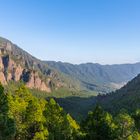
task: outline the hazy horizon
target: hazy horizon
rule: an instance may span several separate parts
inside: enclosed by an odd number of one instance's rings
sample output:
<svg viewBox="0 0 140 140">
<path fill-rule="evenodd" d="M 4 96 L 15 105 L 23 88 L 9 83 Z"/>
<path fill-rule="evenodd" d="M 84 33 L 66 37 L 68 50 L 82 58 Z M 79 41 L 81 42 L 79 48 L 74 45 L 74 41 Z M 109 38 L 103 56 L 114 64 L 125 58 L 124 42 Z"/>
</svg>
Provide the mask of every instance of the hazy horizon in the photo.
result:
<svg viewBox="0 0 140 140">
<path fill-rule="evenodd" d="M 92 0 L 66 0 L 46 0 L 36 1 L 32 0 L 28 1 L 26 0 L 22 1 L 12 0 L 14 1 L 6 0 L 2 0 L 0 7 L 0 15 L 2 19 L 0 23 L 0 36 L 4 37 L 10 40 L 14 43 L 34 56 L 42 60 L 55 61 L 59 61 L 71 63 L 76 64 L 87 63 L 87 62 L 103 64 L 114 64 L 135 63 L 140 62 L 140 54 L 139 56 L 140 48 L 140 27 L 139 29 L 140 21 L 140 8 L 139 10 L 140 2 L 137 0 L 132 1 L 130 0 L 116 0 L 112 1 L 108 0 L 98 0 L 100 1 Z"/>
</svg>

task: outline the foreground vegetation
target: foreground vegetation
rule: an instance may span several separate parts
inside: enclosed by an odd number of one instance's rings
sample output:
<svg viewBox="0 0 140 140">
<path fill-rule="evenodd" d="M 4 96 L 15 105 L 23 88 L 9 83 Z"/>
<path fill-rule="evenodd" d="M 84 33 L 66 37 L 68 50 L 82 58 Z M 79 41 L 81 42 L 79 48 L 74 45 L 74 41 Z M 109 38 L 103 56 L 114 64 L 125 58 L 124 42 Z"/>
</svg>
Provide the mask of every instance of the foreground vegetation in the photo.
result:
<svg viewBox="0 0 140 140">
<path fill-rule="evenodd" d="M 70 115 L 65 113 L 61 107 L 56 103 L 54 99 L 51 99 L 48 101 L 34 97 L 28 90 L 24 85 L 20 86 L 15 92 L 10 93 L 6 93 L 5 94 L 4 89 L 1 84 L 0 89 L 0 140 L 45 140 L 50 139 L 50 140 L 71 139 L 76 139 L 80 133 L 80 128 L 76 121 L 72 119 Z"/>
<path fill-rule="evenodd" d="M 17 89 L 11 92 L 5 90 L 1 84 L 0 86 L 0 140 L 63 140 L 121 140 L 140 140 L 140 110 L 136 110 L 136 112 L 129 114 L 125 111 L 121 111 L 118 115 L 114 116 L 103 110 L 100 106 L 96 106 L 93 110 L 89 112 L 87 118 L 79 124 L 57 104 L 55 100 L 51 98 L 47 101 L 41 98 L 37 98 L 31 94 L 29 90 L 23 85 L 22 85 Z"/>
</svg>

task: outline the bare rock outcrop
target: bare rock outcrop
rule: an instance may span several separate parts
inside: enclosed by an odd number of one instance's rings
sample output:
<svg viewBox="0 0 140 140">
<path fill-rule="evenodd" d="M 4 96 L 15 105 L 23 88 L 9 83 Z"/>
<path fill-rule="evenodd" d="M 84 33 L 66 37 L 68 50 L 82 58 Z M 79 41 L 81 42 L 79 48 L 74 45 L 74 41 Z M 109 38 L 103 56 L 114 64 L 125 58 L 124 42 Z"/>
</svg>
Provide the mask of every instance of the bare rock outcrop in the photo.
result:
<svg viewBox="0 0 140 140">
<path fill-rule="evenodd" d="M 5 78 L 5 76 L 3 72 L 0 72 L 0 82 L 5 85 L 7 84 L 7 82 Z"/>
<path fill-rule="evenodd" d="M 25 83 L 29 88 L 33 88 L 44 91 L 49 92 L 51 92 L 51 88 L 48 85 L 46 81 L 46 83 L 41 79 L 39 75 L 36 71 L 23 68 L 20 64 L 18 64 L 13 60 L 11 59 L 9 55 L 6 55 L 2 56 L 1 54 L 0 59 L 0 80 L 4 86 L 8 82 L 12 80 L 16 81 L 16 82 L 21 80 L 21 81 L 25 82 Z"/>
<path fill-rule="evenodd" d="M 15 68 L 14 75 L 14 79 L 16 82 L 19 81 L 23 71 L 23 68 L 19 65 Z"/>
<path fill-rule="evenodd" d="M 51 88 L 40 78 L 37 72 L 30 70 L 26 70 L 28 69 L 24 70 L 23 71 L 21 79 L 26 83 L 27 87 L 32 88 L 38 89 L 42 91 L 51 92 Z"/>
<path fill-rule="evenodd" d="M 0 57 L 0 70 L 2 70 L 4 66 L 3 65 L 2 57 Z"/>
</svg>

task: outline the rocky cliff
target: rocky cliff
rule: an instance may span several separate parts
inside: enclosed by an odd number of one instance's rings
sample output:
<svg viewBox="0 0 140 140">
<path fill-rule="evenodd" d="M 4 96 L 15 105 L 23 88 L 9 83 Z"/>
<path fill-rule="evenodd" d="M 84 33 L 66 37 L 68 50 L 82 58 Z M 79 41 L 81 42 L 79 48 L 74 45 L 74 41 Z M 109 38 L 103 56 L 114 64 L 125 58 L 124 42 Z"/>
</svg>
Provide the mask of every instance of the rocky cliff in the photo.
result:
<svg viewBox="0 0 140 140">
<path fill-rule="evenodd" d="M 0 39 L 0 82 L 5 85 L 10 81 L 12 80 L 16 82 L 21 81 L 23 81 L 29 88 L 33 88 L 48 92 L 51 92 L 52 89 L 57 89 L 64 86 L 65 85 L 63 80 L 60 78 L 58 73 L 54 70 L 48 67 L 48 66 L 21 49 L 11 42 L 5 39 L 1 38 Z"/>
</svg>

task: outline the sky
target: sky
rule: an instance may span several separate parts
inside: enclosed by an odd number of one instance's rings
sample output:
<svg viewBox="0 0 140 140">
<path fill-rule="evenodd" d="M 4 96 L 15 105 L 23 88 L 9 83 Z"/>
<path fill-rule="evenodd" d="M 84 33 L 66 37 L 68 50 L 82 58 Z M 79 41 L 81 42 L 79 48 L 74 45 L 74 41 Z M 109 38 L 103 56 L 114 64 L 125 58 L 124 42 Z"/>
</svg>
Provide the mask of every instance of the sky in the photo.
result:
<svg viewBox="0 0 140 140">
<path fill-rule="evenodd" d="M 6 38 L 10 40 L 22 48 L 30 53 L 34 56 L 42 60 L 50 60 L 74 63 L 75 64 L 90 62 L 94 63 L 109 64 L 114 64 L 131 63 L 140 62 L 140 0 L 0 0 L 0 36 Z"/>
</svg>

